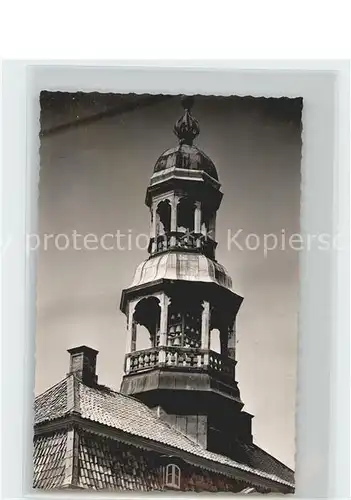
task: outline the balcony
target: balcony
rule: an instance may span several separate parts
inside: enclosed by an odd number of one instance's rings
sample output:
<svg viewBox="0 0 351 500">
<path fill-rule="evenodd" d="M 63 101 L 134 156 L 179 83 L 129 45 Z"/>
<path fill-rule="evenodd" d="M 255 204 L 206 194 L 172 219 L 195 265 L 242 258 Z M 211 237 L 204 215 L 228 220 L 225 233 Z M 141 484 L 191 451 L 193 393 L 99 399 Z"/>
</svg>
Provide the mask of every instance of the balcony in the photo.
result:
<svg viewBox="0 0 351 500">
<path fill-rule="evenodd" d="M 230 382 L 235 380 L 235 360 L 224 356 L 214 351 L 201 349 L 183 348 L 164 346 L 166 347 L 156 347 L 144 350 L 135 351 L 126 355 L 125 360 L 125 373 L 130 374 L 139 373 L 157 368 L 164 368 L 178 370 L 188 370 L 192 372 L 207 372 L 212 375 Z"/>
</svg>

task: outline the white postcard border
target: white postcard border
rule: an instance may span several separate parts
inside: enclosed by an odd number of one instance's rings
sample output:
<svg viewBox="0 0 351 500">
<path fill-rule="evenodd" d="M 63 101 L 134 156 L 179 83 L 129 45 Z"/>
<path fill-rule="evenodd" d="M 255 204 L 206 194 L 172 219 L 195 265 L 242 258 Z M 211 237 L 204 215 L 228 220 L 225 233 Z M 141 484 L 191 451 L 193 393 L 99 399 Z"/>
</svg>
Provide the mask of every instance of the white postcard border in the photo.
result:
<svg viewBox="0 0 351 500">
<path fill-rule="evenodd" d="M 35 359 L 35 305 L 36 271 L 35 253 L 26 251 L 26 235 L 36 231 L 39 169 L 39 91 L 44 90 L 192 94 L 304 97 L 301 223 L 303 233 L 342 233 L 345 250 L 322 251 L 315 249 L 302 251 L 300 260 L 301 280 L 298 385 L 296 497 L 348 497 L 350 493 L 350 332 L 349 215 L 349 66 L 342 62 L 283 61 L 193 62 L 142 61 L 118 62 L 74 61 L 48 62 L 8 61 L 3 68 L 3 160 L 2 289 L 2 470 L 4 498 L 49 497 L 49 493 L 33 493 L 30 489 L 32 474 L 32 436 Z M 91 498 L 101 498 L 109 495 L 89 493 Z M 70 497 L 60 493 L 54 497 Z M 77 492 L 77 498 L 85 496 Z"/>
</svg>

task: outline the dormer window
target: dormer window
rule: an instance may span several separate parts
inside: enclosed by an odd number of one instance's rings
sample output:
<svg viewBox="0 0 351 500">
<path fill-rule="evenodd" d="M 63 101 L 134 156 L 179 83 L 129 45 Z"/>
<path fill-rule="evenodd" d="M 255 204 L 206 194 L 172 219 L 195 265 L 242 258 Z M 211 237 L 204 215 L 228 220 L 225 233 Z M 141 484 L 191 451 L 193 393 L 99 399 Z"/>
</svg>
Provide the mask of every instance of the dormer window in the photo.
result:
<svg viewBox="0 0 351 500">
<path fill-rule="evenodd" d="M 168 488 L 179 489 L 180 489 L 180 476 L 181 474 L 179 466 L 175 464 L 169 464 L 165 466 L 164 471 L 164 486 Z"/>
</svg>

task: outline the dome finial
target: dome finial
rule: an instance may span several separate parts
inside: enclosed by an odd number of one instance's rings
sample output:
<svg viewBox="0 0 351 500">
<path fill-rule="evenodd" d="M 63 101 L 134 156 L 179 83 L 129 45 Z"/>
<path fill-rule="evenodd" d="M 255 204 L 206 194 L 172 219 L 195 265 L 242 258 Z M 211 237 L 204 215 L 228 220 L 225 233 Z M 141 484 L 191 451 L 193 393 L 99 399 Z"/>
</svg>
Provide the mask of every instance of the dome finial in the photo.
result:
<svg viewBox="0 0 351 500">
<path fill-rule="evenodd" d="M 185 111 L 184 115 L 177 121 L 174 127 L 174 132 L 177 136 L 179 140 L 180 144 L 186 144 L 191 146 L 195 138 L 199 135 L 200 129 L 198 121 L 192 116 L 191 111 L 194 101 L 194 97 L 183 95 L 181 100 L 182 105 Z"/>
</svg>

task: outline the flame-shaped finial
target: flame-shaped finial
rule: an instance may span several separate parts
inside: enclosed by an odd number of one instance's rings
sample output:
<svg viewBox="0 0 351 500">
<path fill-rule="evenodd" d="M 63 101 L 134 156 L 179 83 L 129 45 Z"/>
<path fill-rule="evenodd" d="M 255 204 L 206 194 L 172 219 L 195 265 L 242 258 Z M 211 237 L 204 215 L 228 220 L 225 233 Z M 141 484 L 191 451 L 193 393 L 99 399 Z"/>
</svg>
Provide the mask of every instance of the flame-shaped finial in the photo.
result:
<svg viewBox="0 0 351 500">
<path fill-rule="evenodd" d="M 192 146 L 194 139 L 200 134 L 200 129 L 198 121 L 192 116 L 191 111 L 194 101 L 194 96 L 182 96 L 181 102 L 183 107 L 185 111 L 184 115 L 177 121 L 174 127 L 174 132 L 177 136 L 180 144 L 186 144 Z"/>
</svg>

